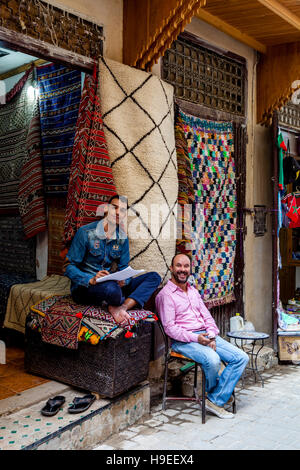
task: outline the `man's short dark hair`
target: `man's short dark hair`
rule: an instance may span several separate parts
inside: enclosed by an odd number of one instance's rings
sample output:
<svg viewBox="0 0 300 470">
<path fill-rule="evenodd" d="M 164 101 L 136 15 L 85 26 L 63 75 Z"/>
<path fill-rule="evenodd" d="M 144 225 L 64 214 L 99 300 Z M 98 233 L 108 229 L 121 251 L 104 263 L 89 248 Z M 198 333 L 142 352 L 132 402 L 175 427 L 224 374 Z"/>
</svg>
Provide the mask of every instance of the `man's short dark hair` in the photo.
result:
<svg viewBox="0 0 300 470">
<path fill-rule="evenodd" d="M 187 257 L 189 260 L 191 265 L 192 263 L 191 257 L 187 254 L 185 253 L 181 253 L 180 252 L 176 253 L 173 257 L 171 262 L 171 266 L 173 266 L 174 261 L 175 257 L 179 255 L 183 255 Z"/>
<path fill-rule="evenodd" d="M 127 204 L 128 201 L 126 196 L 121 196 L 123 195 L 114 194 L 116 195 L 111 196 L 109 200 L 108 199 L 108 204 L 112 204 L 111 203 L 114 199 L 118 199 L 118 200 Z"/>
</svg>

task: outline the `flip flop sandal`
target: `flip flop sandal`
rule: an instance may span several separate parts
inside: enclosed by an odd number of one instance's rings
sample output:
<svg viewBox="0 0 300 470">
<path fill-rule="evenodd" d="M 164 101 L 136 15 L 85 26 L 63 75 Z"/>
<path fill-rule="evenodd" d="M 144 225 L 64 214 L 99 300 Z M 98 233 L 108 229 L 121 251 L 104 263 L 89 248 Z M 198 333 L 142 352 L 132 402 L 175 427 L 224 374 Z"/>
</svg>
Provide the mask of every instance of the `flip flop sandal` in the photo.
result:
<svg viewBox="0 0 300 470">
<path fill-rule="evenodd" d="M 56 396 L 56 397 L 49 399 L 44 407 L 42 408 L 41 413 L 45 416 L 53 416 L 59 411 L 60 407 L 64 404 L 65 400 L 65 397 L 63 396 Z"/>
<path fill-rule="evenodd" d="M 95 400 L 96 396 L 92 394 L 88 394 L 82 397 L 76 397 L 73 399 L 73 403 L 69 406 L 68 411 L 69 413 L 73 414 L 80 413 L 86 411 Z"/>
</svg>

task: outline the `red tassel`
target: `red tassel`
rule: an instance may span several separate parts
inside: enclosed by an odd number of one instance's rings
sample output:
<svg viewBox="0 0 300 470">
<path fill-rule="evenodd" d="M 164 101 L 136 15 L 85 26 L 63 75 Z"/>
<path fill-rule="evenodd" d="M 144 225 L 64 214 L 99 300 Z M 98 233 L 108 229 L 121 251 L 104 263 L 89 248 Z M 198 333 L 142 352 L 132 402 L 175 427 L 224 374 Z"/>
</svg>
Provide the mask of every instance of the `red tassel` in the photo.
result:
<svg viewBox="0 0 300 470">
<path fill-rule="evenodd" d="M 82 319 L 83 317 L 83 316 L 82 312 L 78 312 L 76 315 L 76 317 Z"/>
<path fill-rule="evenodd" d="M 158 319 L 157 315 L 156 316 L 155 313 L 153 317 L 156 322 Z"/>
<path fill-rule="evenodd" d="M 131 338 L 133 335 L 133 333 L 129 331 L 128 330 L 125 334 L 125 338 Z"/>
</svg>

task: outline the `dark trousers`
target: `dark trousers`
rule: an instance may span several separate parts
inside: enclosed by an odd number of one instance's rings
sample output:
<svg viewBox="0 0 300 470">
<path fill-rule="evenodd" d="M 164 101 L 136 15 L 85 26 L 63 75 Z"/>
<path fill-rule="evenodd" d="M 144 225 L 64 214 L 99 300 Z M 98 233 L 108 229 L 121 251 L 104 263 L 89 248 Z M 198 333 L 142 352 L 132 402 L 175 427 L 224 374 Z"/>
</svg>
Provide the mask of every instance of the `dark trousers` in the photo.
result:
<svg viewBox="0 0 300 470">
<path fill-rule="evenodd" d="M 161 277 L 155 272 L 148 272 L 150 273 L 143 274 L 131 279 L 127 285 L 121 288 L 117 282 L 118 281 L 108 281 L 89 286 L 88 288 L 81 286 L 76 289 L 72 292 L 72 296 L 75 302 L 81 304 L 101 305 L 104 300 L 108 305 L 117 306 L 122 305 L 125 299 L 129 297 L 135 300 L 140 307 L 143 307 L 152 294 L 158 287 L 161 281 Z"/>
</svg>

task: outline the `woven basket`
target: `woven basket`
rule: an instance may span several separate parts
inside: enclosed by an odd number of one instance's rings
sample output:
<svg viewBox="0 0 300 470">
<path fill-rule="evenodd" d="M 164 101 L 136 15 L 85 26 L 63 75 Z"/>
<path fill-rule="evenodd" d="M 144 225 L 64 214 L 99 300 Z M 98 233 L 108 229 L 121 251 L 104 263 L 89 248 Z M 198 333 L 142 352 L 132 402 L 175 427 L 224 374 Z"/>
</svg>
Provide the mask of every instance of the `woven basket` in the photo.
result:
<svg viewBox="0 0 300 470">
<path fill-rule="evenodd" d="M 151 323 L 144 321 L 140 321 L 136 329 L 136 337 L 125 338 L 123 334 L 114 339 L 108 338 L 95 345 L 80 343 L 77 350 L 67 349 L 42 342 L 40 334 L 26 326 L 25 343 L 25 369 L 30 373 L 39 375 L 89 391 L 98 393 L 102 396 L 112 398 L 127 391 L 141 382 L 147 379 L 148 375 L 151 349 L 152 331 Z"/>
</svg>

